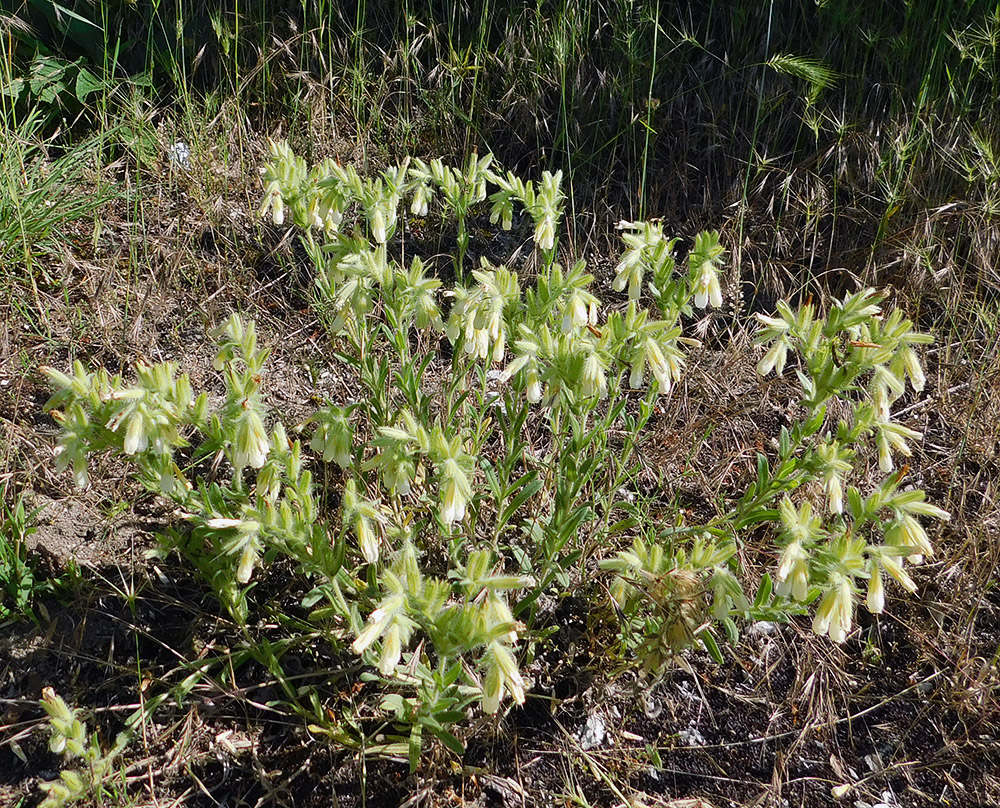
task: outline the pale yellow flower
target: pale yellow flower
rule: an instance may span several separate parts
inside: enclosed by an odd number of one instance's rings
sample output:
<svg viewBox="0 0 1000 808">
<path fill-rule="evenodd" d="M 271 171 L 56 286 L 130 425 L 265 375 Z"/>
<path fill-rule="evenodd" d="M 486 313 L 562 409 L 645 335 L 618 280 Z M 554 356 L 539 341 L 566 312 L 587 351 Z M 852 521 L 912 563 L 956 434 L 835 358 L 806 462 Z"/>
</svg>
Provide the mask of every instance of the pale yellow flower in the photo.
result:
<svg viewBox="0 0 1000 808">
<path fill-rule="evenodd" d="M 866 602 L 866 605 L 869 611 L 874 614 L 881 614 L 884 609 L 884 591 L 880 568 L 877 562 L 872 562 L 869 566 L 869 579 Z"/>
<path fill-rule="evenodd" d="M 808 554 L 798 541 L 792 541 L 784 549 L 776 576 L 777 583 L 775 590 L 778 595 L 784 596 L 790 593 L 795 601 L 803 601 L 809 593 L 809 583 Z"/>
<path fill-rule="evenodd" d="M 817 610 L 813 623 L 813 631 L 819 635 L 829 634 L 830 639 L 839 644 L 844 642 L 852 627 L 853 605 L 854 592 L 848 577 L 840 574 L 833 574 L 831 578 L 831 587 L 825 594 Z"/>
</svg>

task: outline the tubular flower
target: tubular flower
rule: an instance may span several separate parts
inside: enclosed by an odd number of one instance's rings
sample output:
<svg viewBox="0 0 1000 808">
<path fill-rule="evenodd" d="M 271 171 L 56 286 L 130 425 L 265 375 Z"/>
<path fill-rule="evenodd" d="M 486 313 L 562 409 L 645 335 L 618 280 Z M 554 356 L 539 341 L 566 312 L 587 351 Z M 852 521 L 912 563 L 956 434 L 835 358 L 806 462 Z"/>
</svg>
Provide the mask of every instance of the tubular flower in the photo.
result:
<svg viewBox="0 0 1000 808">
<path fill-rule="evenodd" d="M 386 632 L 382 640 L 382 652 L 380 655 L 378 667 L 383 676 L 388 676 L 392 674 L 401 656 L 402 651 L 401 642 L 401 630 L 398 623 L 393 623 Z"/>
<path fill-rule="evenodd" d="M 851 471 L 851 465 L 844 457 L 849 454 L 841 449 L 838 441 L 822 443 L 816 448 L 821 462 L 821 469 L 824 486 L 829 500 L 830 513 L 843 513 L 843 477 Z"/>
<path fill-rule="evenodd" d="M 366 562 L 370 564 L 378 562 L 380 551 L 378 538 L 374 530 L 371 519 L 364 515 L 360 515 L 356 518 L 355 525 L 355 532 L 358 539 L 359 545 Z"/>
<path fill-rule="evenodd" d="M 697 308 L 704 308 L 709 305 L 715 308 L 721 307 L 723 301 L 721 289 L 716 269 L 711 262 L 706 261 L 702 265 L 695 286 L 695 292 L 694 303 Z"/>
<path fill-rule="evenodd" d="M 410 210 L 413 215 L 421 217 L 427 217 L 429 210 L 429 204 L 432 193 L 429 187 L 425 184 L 421 183 L 416 186 L 413 195 Z"/>
<path fill-rule="evenodd" d="M 756 367 L 758 375 L 765 376 L 774 370 L 777 375 L 781 375 L 786 364 L 788 351 L 791 346 L 789 335 L 791 324 L 788 318 L 782 317 L 770 317 L 758 313 L 754 316 L 763 325 L 754 342 L 759 345 L 774 340 L 763 358 L 758 363 Z M 780 314 L 784 312 L 779 306 Z"/>
<path fill-rule="evenodd" d="M 244 584 L 248 583 L 259 558 L 259 542 L 257 539 L 257 531 L 259 531 L 259 523 L 247 523 L 247 527 L 255 532 L 248 534 L 241 550 L 237 571 L 237 580 Z"/>
<path fill-rule="evenodd" d="M 673 382 L 681 379 L 682 354 L 672 345 L 665 348 L 654 340 L 648 346 L 647 360 L 651 370 L 658 383 L 661 392 L 666 393 L 670 391 Z"/>
<path fill-rule="evenodd" d="M 809 586 L 808 554 L 799 541 L 792 541 L 784 549 L 776 576 L 777 583 L 775 590 L 779 596 L 785 596 L 790 593 L 795 601 L 804 601 L 808 594 Z"/>
<path fill-rule="evenodd" d="M 761 376 L 767 376 L 773 369 L 779 377 L 784 369 L 787 359 L 787 355 L 790 344 L 787 337 L 782 336 L 776 340 L 758 363 L 756 367 L 757 373 Z"/>
<path fill-rule="evenodd" d="M 616 276 L 612 285 L 615 291 L 623 291 L 627 285 L 629 300 L 636 300 L 640 297 L 644 272 L 642 247 L 641 243 L 627 251 L 616 267 Z"/>
<path fill-rule="evenodd" d="M 589 309 L 582 295 L 577 291 L 572 294 L 566 304 L 561 326 L 563 333 L 571 333 L 574 327 L 582 327 L 596 322 L 596 308 L 592 303 Z"/>
<path fill-rule="evenodd" d="M 673 382 L 681 378 L 682 356 L 670 342 L 664 345 L 651 336 L 640 341 L 632 353 L 629 385 L 634 389 L 641 387 L 644 381 L 645 368 L 647 364 L 659 385 L 659 393 L 664 394 L 671 390 Z"/>
<path fill-rule="evenodd" d="M 331 406 L 316 412 L 309 420 L 316 422 L 316 430 L 310 442 L 310 449 L 322 453 L 323 460 L 328 463 L 334 461 L 344 469 L 351 464 L 351 450 L 353 435 L 353 431 L 346 413 L 342 408 Z"/>
<path fill-rule="evenodd" d="M 523 704 L 525 696 L 525 685 L 512 653 L 507 647 L 497 642 L 492 642 L 486 655 L 487 666 L 482 698 L 483 710 L 488 714 L 495 714 L 507 690 L 517 704 Z"/>
<path fill-rule="evenodd" d="M 831 577 L 831 587 L 825 594 L 817 610 L 813 623 L 813 631 L 820 636 L 828 633 L 831 640 L 839 644 L 844 642 L 852 626 L 854 592 L 849 577 L 839 573 L 834 573 Z"/>
<path fill-rule="evenodd" d="M 448 456 L 441 464 L 439 470 L 441 475 L 440 492 L 441 508 L 440 512 L 441 518 L 445 525 L 450 526 L 455 522 L 464 519 L 468 501 L 472 495 L 472 490 L 467 474 L 456 459 Z"/>
<path fill-rule="evenodd" d="M 904 569 L 900 560 L 894 555 L 887 553 L 882 553 L 880 559 L 880 563 L 883 569 L 887 572 L 902 586 L 911 593 L 916 591 L 917 585 Z"/>
<path fill-rule="evenodd" d="M 877 433 L 876 440 L 879 457 L 879 466 L 882 471 L 887 473 L 893 470 L 894 466 L 891 453 L 892 448 L 908 458 L 913 454 L 906 440 L 918 440 L 923 437 L 922 433 L 899 424 L 885 420 L 879 420 L 876 424 Z"/>
<path fill-rule="evenodd" d="M 501 381 L 505 383 L 520 371 L 524 371 L 525 393 L 527 401 L 534 404 L 541 402 L 543 396 L 543 388 L 539 373 L 538 354 L 540 347 L 534 340 L 528 339 L 515 341 L 516 356 L 508 365 L 500 377 Z"/>
<path fill-rule="evenodd" d="M 385 215 L 380 208 L 376 208 L 372 215 L 372 233 L 376 243 L 381 244 L 385 243 L 387 238 L 386 223 Z"/>
<path fill-rule="evenodd" d="M 604 367 L 599 356 L 591 351 L 584 360 L 581 384 L 581 392 L 586 397 L 597 397 L 603 400 L 607 395 L 607 383 Z"/>
<path fill-rule="evenodd" d="M 552 251 L 555 241 L 555 217 L 551 215 L 544 215 L 536 226 L 534 238 L 540 249 L 544 251 Z"/>
<path fill-rule="evenodd" d="M 528 368 L 526 372 L 527 376 L 526 381 L 526 399 L 531 403 L 536 404 L 542 401 L 543 395 L 543 389 L 536 365 L 532 364 Z"/>
<path fill-rule="evenodd" d="M 905 374 L 910 380 L 913 391 L 920 392 L 926 387 L 926 378 L 916 351 L 908 344 L 900 348 L 897 358 L 893 363 L 893 369 L 900 378 Z"/>
<path fill-rule="evenodd" d="M 874 614 L 881 614 L 884 609 L 884 591 L 880 566 L 876 561 L 872 561 L 869 565 L 869 579 L 866 602 L 866 605 L 869 611 Z"/>
<path fill-rule="evenodd" d="M 904 384 L 900 379 L 883 365 L 876 365 L 871 383 L 871 394 L 880 418 L 887 422 L 890 416 L 890 405 L 905 392 Z"/>
<path fill-rule="evenodd" d="M 359 496 L 354 479 L 349 479 L 344 487 L 343 504 L 343 517 L 345 525 L 353 529 L 366 562 L 372 565 L 379 560 L 380 552 L 380 538 L 376 530 L 376 524 L 384 524 L 385 518 L 378 508 L 376 503 Z"/>
<path fill-rule="evenodd" d="M 258 470 L 265 464 L 270 447 L 266 432 L 260 415 L 248 401 L 237 419 L 232 461 L 233 465 L 239 470 L 249 466 Z"/>
<path fill-rule="evenodd" d="M 405 602 L 402 595 L 395 595 L 384 600 L 380 606 L 372 612 L 364 629 L 360 632 L 352 645 L 352 650 L 359 654 L 370 647 L 389 625 L 397 612 L 402 610 Z"/>
<path fill-rule="evenodd" d="M 708 305 L 715 308 L 721 307 L 723 300 L 718 275 L 718 263 L 726 252 L 719 242 L 719 234 L 715 231 L 699 233 L 696 238 L 695 244 L 688 257 L 694 294 L 694 305 L 698 308 L 704 308 Z"/>
<path fill-rule="evenodd" d="M 382 647 L 378 662 L 378 670 L 385 676 L 391 676 L 399 662 L 403 648 L 410 640 L 416 624 L 405 614 L 406 602 L 405 596 L 399 591 L 383 600 L 378 608 L 372 612 L 367 623 L 352 644 L 352 649 L 356 654 L 361 654 L 373 645 L 377 639 L 382 638 Z M 399 580 L 395 579 L 396 588 L 399 589 Z"/>
<path fill-rule="evenodd" d="M 909 548 L 914 551 L 907 556 L 912 563 L 920 563 L 924 556 L 933 556 L 934 551 L 926 532 L 919 520 L 909 513 L 899 514 L 895 521 L 885 530 L 885 537 L 888 544 L 895 546 Z"/>
</svg>

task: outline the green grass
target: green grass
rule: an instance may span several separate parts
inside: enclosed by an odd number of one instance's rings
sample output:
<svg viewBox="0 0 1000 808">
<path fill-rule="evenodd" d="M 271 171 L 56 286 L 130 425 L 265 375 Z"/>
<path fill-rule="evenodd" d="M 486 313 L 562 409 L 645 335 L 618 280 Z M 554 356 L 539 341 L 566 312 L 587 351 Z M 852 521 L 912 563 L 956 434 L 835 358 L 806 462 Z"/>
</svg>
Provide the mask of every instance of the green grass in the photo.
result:
<svg viewBox="0 0 1000 808">
<path fill-rule="evenodd" d="M 13 497 L 8 480 L 0 491 L 0 584 L 0 621 L 27 617 L 37 621 L 35 610 L 41 597 L 52 592 L 51 584 L 36 568 L 37 560 L 31 557 L 29 550 L 29 538 L 36 530 L 34 522 L 38 512 L 27 510 L 23 493 Z"/>
</svg>

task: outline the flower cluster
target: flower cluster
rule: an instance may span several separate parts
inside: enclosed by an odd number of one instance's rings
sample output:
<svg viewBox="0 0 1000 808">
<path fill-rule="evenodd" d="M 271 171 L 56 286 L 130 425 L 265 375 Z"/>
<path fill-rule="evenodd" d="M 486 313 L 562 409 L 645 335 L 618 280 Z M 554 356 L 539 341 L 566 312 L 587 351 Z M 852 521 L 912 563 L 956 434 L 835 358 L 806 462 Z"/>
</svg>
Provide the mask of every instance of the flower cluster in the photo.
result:
<svg viewBox="0 0 1000 808">
<path fill-rule="evenodd" d="M 555 249 L 557 225 L 562 215 L 565 196 L 561 189 L 563 175 L 561 170 L 554 174 L 544 171 L 541 183 L 537 190 L 532 181 L 523 181 L 511 172 L 502 175 L 491 171 L 488 176 L 491 182 L 500 188 L 491 197 L 493 205 L 490 221 L 495 224 L 499 221 L 505 230 L 511 229 L 513 218 L 513 202 L 518 200 L 535 223 L 534 241 L 541 250 L 550 253 Z"/>
<path fill-rule="evenodd" d="M 806 499 L 797 509 L 786 494 L 780 505 L 783 548 L 776 574 L 776 593 L 804 603 L 814 591 L 821 595 L 812 628 L 842 643 L 851 630 L 855 600 L 861 582 L 867 580 L 866 606 L 875 614 L 884 610 L 883 571 L 911 592 L 916 587 L 902 566 L 905 559 L 917 563 L 934 551 L 919 516 L 948 520 L 946 511 L 925 502 L 922 490 L 901 490 L 902 472 L 893 473 L 866 497 L 846 482 L 859 461 L 863 439 L 873 437 L 881 472 L 894 472 L 893 453 L 911 456 L 910 442 L 921 438 L 921 433 L 891 419 L 891 404 L 904 393 L 907 379 L 915 391 L 923 390 L 926 380 L 913 346 L 930 342 L 929 336 L 913 331 L 913 325 L 896 310 L 882 317 L 879 296 L 872 290 L 865 290 L 835 302 L 826 318 L 819 317 L 810 303 L 793 312 L 784 302 L 778 305 L 778 317 L 757 315 L 762 327 L 756 339 L 769 347 L 757 367 L 759 373 L 782 372 L 792 352 L 800 355 L 803 367 L 798 373 L 804 404 L 812 413 L 801 433 L 803 439 L 815 433 L 815 440 L 800 459 L 790 459 L 785 464 L 801 473 L 807 469 L 823 487 L 830 516 L 825 522 Z M 850 391 L 862 391 L 854 401 L 852 418 L 840 420 L 835 432 L 820 432 L 827 401 Z"/>
<path fill-rule="evenodd" d="M 448 323 L 447 334 L 453 343 L 462 343 L 465 351 L 474 358 L 494 362 L 501 362 L 505 358 L 509 317 L 506 310 L 521 299 L 517 274 L 504 267 L 491 267 L 484 259 L 482 269 L 472 273 L 479 284 L 471 288 L 457 286 L 453 293 L 454 301 Z"/>
<path fill-rule="evenodd" d="M 483 648 L 480 665 L 486 675 L 479 687 L 483 711 L 494 714 L 507 693 L 519 704 L 524 702 L 525 685 L 512 650 L 517 640 L 517 625 L 504 596 L 505 591 L 522 589 L 534 583 L 526 576 L 505 576 L 491 572 L 492 556 L 488 551 L 472 551 L 463 570 L 457 571 L 458 597 L 449 599 L 449 587 L 440 580 L 426 576 L 421 572 L 413 542 L 407 538 L 394 565 L 381 573 L 385 596 L 357 634 L 351 649 L 363 655 L 380 642 L 376 665 L 384 677 L 396 676 L 402 655 L 418 628 L 433 637 L 437 651 L 446 657 Z M 414 659 L 406 668 L 426 677 L 429 673 Z"/>
<path fill-rule="evenodd" d="M 174 449 L 186 444 L 180 430 L 191 418 L 204 411 L 205 397 L 195 401 L 187 374 L 177 375 L 176 363 L 166 362 L 151 366 L 141 362 L 136 366 L 137 384 L 125 387 L 120 377 L 110 377 L 103 371 L 89 374 L 77 360 L 72 378 L 48 366 L 41 369 L 58 390 L 45 406 L 61 424 L 62 429 L 57 450 L 57 469 L 72 468 L 75 484 L 84 488 L 89 482 L 86 458 L 89 446 L 99 438 L 98 430 L 105 429 L 113 433 L 123 452 L 128 456 L 148 455 L 148 462 L 157 468 L 161 491 L 168 496 L 181 476 L 171 455 Z M 92 416 L 95 412 L 101 415 L 95 420 Z"/>
<path fill-rule="evenodd" d="M 365 469 L 379 469 L 385 487 L 388 491 L 403 495 L 410 493 L 411 485 L 416 477 L 421 458 L 427 458 L 433 466 L 439 490 L 439 515 L 442 523 L 448 528 L 465 518 L 467 507 L 473 495 L 471 479 L 475 468 L 475 458 L 465 451 L 462 437 L 457 435 L 449 439 L 440 425 L 428 429 L 421 425 L 408 410 L 402 410 L 398 425 L 380 428 L 378 437 L 371 442 L 378 452 L 365 464 Z"/>
<path fill-rule="evenodd" d="M 85 724 L 79 717 L 51 687 L 44 687 L 42 693 L 41 704 L 48 716 L 51 733 L 49 747 L 53 753 L 61 755 L 71 761 L 79 758 L 82 765 L 79 769 L 68 769 L 61 772 L 58 780 L 39 782 L 40 789 L 47 795 L 39 804 L 40 808 L 62 808 L 67 805 L 79 804 L 84 799 L 97 797 L 115 759 L 127 743 L 127 733 L 120 734 L 111 750 L 106 753 L 102 752 L 96 736 L 88 737 Z"/>
</svg>

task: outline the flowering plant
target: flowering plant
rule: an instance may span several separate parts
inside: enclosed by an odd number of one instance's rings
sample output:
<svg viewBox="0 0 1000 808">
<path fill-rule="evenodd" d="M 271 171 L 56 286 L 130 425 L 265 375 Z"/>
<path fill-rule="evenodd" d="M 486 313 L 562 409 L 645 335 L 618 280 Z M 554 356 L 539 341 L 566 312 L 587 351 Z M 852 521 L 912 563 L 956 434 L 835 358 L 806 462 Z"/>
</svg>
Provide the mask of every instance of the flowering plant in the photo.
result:
<svg viewBox="0 0 1000 808">
<path fill-rule="evenodd" d="M 145 485 L 175 503 L 186 527 L 164 536 L 162 552 L 177 551 L 196 566 L 241 626 L 254 608 L 253 588 L 277 558 L 288 558 L 312 588 L 304 600 L 331 646 L 349 648 L 376 671 L 385 691 L 380 706 L 404 734 L 378 748 L 418 760 L 425 732 L 457 752 L 462 744 L 452 730 L 474 703 L 492 715 L 507 698 L 520 704 L 529 686 L 519 662 L 551 633 L 543 602 L 581 588 L 620 617 L 622 646 L 634 648 L 646 669 L 656 672 L 688 646 L 702 645 L 722 660 L 716 627 L 735 640 L 738 619 L 786 619 L 818 601 L 812 628 L 840 643 L 850 634 L 859 591 L 873 613 L 885 608 L 884 572 L 910 591 L 915 585 L 904 567 L 933 552 L 921 518 L 948 518 L 918 490 L 905 488 L 894 458 L 908 455 L 920 434 L 891 417 L 906 382 L 919 391 L 926 382 L 914 347 L 927 342 L 899 312 L 882 313 L 880 296 L 868 289 L 831 304 L 824 318 L 812 304 L 759 317 L 760 375 L 796 368 L 803 418 L 778 436 L 773 456 L 758 454 L 755 479 L 730 508 L 697 526 L 678 518 L 665 528 L 635 491 L 635 462 L 657 397 L 670 393 L 685 372 L 687 350 L 699 343 L 683 333 L 691 316 L 724 305 L 724 250 L 717 232 L 698 233 L 683 265 L 658 222 L 621 222 L 625 247 L 611 286 L 628 297 L 613 305 L 601 300 L 585 262 L 557 262 L 563 202 L 562 174 L 545 172 L 539 186 L 496 170 L 491 156 L 473 156 L 462 170 L 410 159 L 370 180 L 328 160 L 310 169 L 283 144 L 274 143 L 261 212 L 280 225 L 289 213 L 317 270 L 314 305 L 331 338 L 331 356 L 351 374 L 359 395 L 353 402 L 327 402 L 299 425 L 313 456 L 272 417 L 263 388 L 268 350 L 260 348 L 253 324 L 234 314 L 218 333 L 217 367 L 227 394 L 214 412 L 170 362 L 136 369 L 136 384 L 76 365 L 72 376 L 45 369 L 57 390 L 50 403 L 63 426 L 57 463 L 86 486 L 88 452 L 116 451 L 135 464 Z M 456 283 L 446 290 L 426 257 L 412 257 L 408 268 L 393 258 L 405 198 L 413 216 L 425 216 L 436 203 L 459 224 Z M 493 221 L 511 229 L 519 205 L 533 227 L 534 273 L 485 260 L 468 269 L 468 218 L 487 203 Z M 745 592 L 739 553 L 748 527 L 771 525 L 775 564 L 752 597 Z M 350 733 L 330 721 L 316 694 L 297 705 L 315 728 L 349 743 Z M 883 478 L 866 492 L 853 483 L 866 469 L 871 445 Z M 827 406 L 837 399 L 850 413 L 828 424 Z M 312 470 L 322 464 L 327 488 L 319 497 Z M 598 568 L 611 577 L 592 586 Z"/>
</svg>

